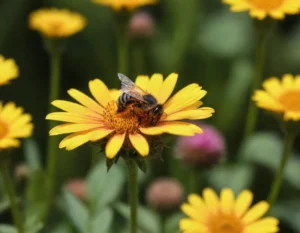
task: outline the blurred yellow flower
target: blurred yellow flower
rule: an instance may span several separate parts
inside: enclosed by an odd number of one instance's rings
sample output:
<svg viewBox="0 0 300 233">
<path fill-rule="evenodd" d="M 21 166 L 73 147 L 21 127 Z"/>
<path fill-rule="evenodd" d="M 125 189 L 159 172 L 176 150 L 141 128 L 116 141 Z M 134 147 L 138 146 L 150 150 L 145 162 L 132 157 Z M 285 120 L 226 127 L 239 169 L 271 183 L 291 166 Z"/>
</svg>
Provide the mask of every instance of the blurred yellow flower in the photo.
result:
<svg viewBox="0 0 300 233">
<path fill-rule="evenodd" d="M 256 103 L 258 107 L 275 112 L 283 113 L 284 117 L 284 120 L 289 120 L 300 121 L 300 75 L 298 75 L 294 78 L 291 74 L 287 74 L 283 76 L 282 81 L 281 81 L 276 77 L 272 77 L 264 82 L 263 86 L 265 90 L 257 90 L 254 95 L 253 99 Z"/>
<path fill-rule="evenodd" d="M 6 148 L 17 147 L 21 144 L 18 138 L 25 138 L 31 136 L 33 128 L 33 124 L 31 122 L 31 115 L 23 113 L 23 109 L 20 107 L 16 107 L 15 103 L 10 102 L 3 106 L 0 102 L 0 150 Z"/>
<path fill-rule="evenodd" d="M 197 133 L 201 133 L 202 129 L 193 124 L 179 121 L 185 119 L 202 119 L 210 117 L 214 111 L 212 108 L 206 107 L 198 108 L 203 104 L 199 100 L 207 94 L 199 85 L 194 83 L 187 86 L 170 98 L 177 81 L 178 75 L 173 73 L 164 80 L 162 74 L 155 74 L 150 78 L 147 76 L 138 76 L 135 83 L 139 87 L 148 93 L 154 96 L 159 104 L 162 104 L 164 113 L 155 123 L 147 121 L 148 115 L 141 116 L 135 109 L 128 111 L 118 112 L 118 98 L 120 95 L 120 91 L 114 90 L 110 91 L 102 81 L 98 79 L 89 82 L 89 89 L 95 100 L 94 100 L 77 90 L 73 89 L 68 91 L 71 97 L 78 101 L 80 104 L 60 100 L 52 101 L 53 105 L 65 111 L 66 112 L 56 112 L 48 114 L 46 119 L 60 121 L 68 123 L 57 126 L 50 131 L 50 135 L 55 135 L 73 133 L 61 141 L 59 147 L 71 150 L 89 141 L 97 141 L 106 138 L 108 139 L 105 150 L 107 157 L 111 159 L 115 157 L 122 147 L 134 147 L 141 156 L 147 156 L 149 153 L 149 145 L 145 135 L 159 135 L 165 133 L 187 136 L 192 136 Z"/>
<path fill-rule="evenodd" d="M 181 208 L 182 210 L 189 218 L 181 219 L 179 225 L 183 233 L 274 233 L 279 231 L 278 224 L 279 223 L 277 219 L 273 217 L 269 217 L 261 218 L 269 210 L 269 204 L 263 200 L 250 208 L 253 198 L 253 194 L 247 190 L 242 191 L 235 200 L 235 198 L 232 190 L 226 188 L 221 191 L 220 200 L 216 194 L 210 187 L 203 190 L 203 198 L 195 194 L 188 195 L 188 203 L 184 203 Z"/>
<path fill-rule="evenodd" d="M 257 18 L 261 20 L 268 16 L 279 20 L 284 18 L 286 14 L 296 14 L 299 12 L 300 8 L 300 0 L 223 0 L 223 2 L 228 4 L 231 5 L 231 10 L 234 12 L 249 11 L 251 17 Z"/>
<path fill-rule="evenodd" d="M 159 1 L 155 0 L 91 0 L 95 3 L 108 6 L 112 8 L 117 11 L 119 11 L 122 9 L 132 10 L 139 7 L 150 4 L 155 4 Z"/>
<path fill-rule="evenodd" d="M 82 30 L 86 25 L 87 21 L 83 16 L 78 13 L 72 12 L 67 9 L 58 9 L 52 8 L 50 9 L 40 9 L 31 13 L 29 19 L 29 26 L 31 29 L 39 31 L 43 36 L 50 38 L 59 38 L 68 37 Z"/>
<path fill-rule="evenodd" d="M 4 85 L 9 83 L 10 80 L 15 79 L 17 78 L 19 74 L 19 70 L 18 67 L 13 59 L 5 59 L 1 54 L 0 57 L 0 85 Z"/>
</svg>

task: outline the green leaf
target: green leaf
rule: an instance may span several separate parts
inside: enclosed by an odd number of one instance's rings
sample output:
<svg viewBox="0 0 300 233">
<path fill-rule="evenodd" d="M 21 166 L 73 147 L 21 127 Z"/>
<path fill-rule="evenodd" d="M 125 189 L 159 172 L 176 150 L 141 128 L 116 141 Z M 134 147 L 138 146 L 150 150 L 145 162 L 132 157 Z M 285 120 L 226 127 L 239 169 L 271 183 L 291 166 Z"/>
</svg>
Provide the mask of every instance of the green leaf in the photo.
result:
<svg viewBox="0 0 300 233">
<path fill-rule="evenodd" d="M 207 23 L 202 26 L 200 32 L 199 41 L 202 48 L 206 50 L 207 53 L 213 54 L 218 57 L 231 58 L 243 55 L 247 55 L 252 51 L 254 38 L 253 37 L 252 22 L 251 18 L 246 15 L 242 14 L 233 14 L 226 9 L 223 9 L 207 18 Z"/>
<path fill-rule="evenodd" d="M 141 157 L 142 156 L 137 156 L 135 159 L 135 161 L 138 166 L 140 170 L 146 174 L 147 172 L 148 167 L 147 169 L 147 163 L 146 159 Z"/>
<path fill-rule="evenodd" d="M 64 191 L 63 195 L 66 203 L 65 209 L 66 213 L 73 223 L 76 228 L 82 233 L 86 233 L 88 228 L 88 223 L 89 217 L 87 208 L 77 199 L 70 193 L 66 191 Z"/>
<path fill-rule="evenodd" d="M 41 164 L 40 160 L 41 156 L 37 143 L 31 138 L 24 140 L 24 153 L 27 164 L 30 170 L 30 172 L 33 172 L 39 169 L 41 169 Z"/>
<path fill-rule="evenodd" d="M 27 219 L 26 220 L 25 224 L 26 228 L 26 233 L 35 233 L 39 232 L 43 229 L 44 225 L 42 222 L 38 222 L 37 219 L 40 219 L 40 216 L 37 218 L 36 219 L 34 215 L 33 217 L 31 217 Z"/>
<path fill-rule="evenodd" d="M 244 142 L 241 148 L 240 155 L 247 161 L 259 164 L 268 168 L 274 172 L 278 170 L 280 164 L 283 145 L 282 139 L 275 135 L 271 133 L 265 132 L 257 133 Z M 300 161 L 299 157 L 292 154 L 289 159 L 287 163 L 284 175 L 284 179 L 296 188 L 300 189 L 300 178 L 299 173 Z"/>
<path fill-rule="evenodd" d="M 109 172 L 107 172 L 105 162 L 100 162 L 91 172 L 88 176 L 87 181 L 87 191 L 88 199 L 92 207 L 95 207 L 97 211 L 102 208 L 116 200 L 120 194 L 123 189 L 124 184 L 125 180 L 125 176 L 123 170 L 117 166 L 113 166 Z"/>
<path fill-rule="evenodd" d="M 10 207 L 10 203 L 8 199 L 4 199 L 6 200 L 2 200 L 0 203 L 0 214 L 6 210 Z"/>
<path fill-rule="evenodd" d="M 111 227 L 111 226 L 113 222 L 113 212 L 111 209 L 105 208 L 107 209 L 104 209 L 100 212 L 92 219 L 91 225 L 92 233 L 107 233 Z"/>
<path fill-rule="evenodd" d="M 244 113 L 243 111 L 244 103 L 248 101 L 249 97 L 248 94 L 248 90 L 252 81 L 253 73 L 253 67 L 251 63 L 248 59 L 242 59 L 238 58 L 240 59 L 236 59 L 232 65 L 230 74 L 229 79 L 226 83 L 226 85 L 224 88 L 224 92 L 222 102 L 218 111 L 219 114 L 216 114 L 216 118 L 218 127 L 224 132 L 230 130 L 235 127 L 236 124 Z"/>
<path fill-rule="evenodd" d="M 151 210 L 141 206 L 138 206 L 138 216 L 137 223 L 139 228 L 143 231 L 147 233 L 155 233 L 159 232 L 159 222 L 160 224 L 159 218 L 157 214 Z M 130 208 L 127 204 L 121 203 L 116 203 L 115 208 L 123 217 L 129 221 L 130 219 Z"/>
<path fill-rule="evenodd" d="M 17 229 L 13 226 L 5 224 L 0 224 L 0 233 L 18 233 Z"/>
<path fill-rule="evenodd" d="M 281 202 L 276 203 L 272 208 L 269 214 L 271 216 L 272 216 L 276 217 L 285 222 L 295 230 L 295 231 L 300 232 L 300 220 L 299 222 L 300 216 L 300 211 L 299 213 L 300 205 L 300 200 L 298 199 L 294 199 L 296 200 L 292 200 Z"/>
<path fill-rule="evenodd" d="M 177 232 L 179 229 L 179 223 L 180 219 L 184 218 L 186 216 L 181 212 L 177 213 L 176 213 L 172 215 L 166 220 L 165 225 L 165 232 Z"/>
<path fill-rule="evenodd" d="M 254 176 L 254 168 L 251 164 L 243 163 L 245 164 L 239 163 L 241 164 L 224 164 L 214 167 L 210 172 L 209 170 L 208 180 L 210 184 L 218 190 L 220 190 L 225 187 L 231 188 L 235 193 L 238 193 L 244 189 L 249 188 L 253 180 Z"/>
</svg>

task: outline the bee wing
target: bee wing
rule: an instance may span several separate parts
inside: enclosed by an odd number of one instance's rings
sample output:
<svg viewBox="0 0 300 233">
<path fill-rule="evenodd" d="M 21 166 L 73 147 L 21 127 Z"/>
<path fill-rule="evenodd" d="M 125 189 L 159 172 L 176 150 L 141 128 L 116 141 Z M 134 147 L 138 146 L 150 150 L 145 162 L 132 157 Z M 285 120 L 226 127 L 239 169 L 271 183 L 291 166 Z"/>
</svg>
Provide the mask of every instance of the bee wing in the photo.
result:
<svg viewBox="0 0 300 233">
<path fill-rule="evenodd" d="M 147 93 L 140 88 L 126 76 L 120 73 L 118 73 L 118 76 L 121 82 L 121 91 L 127 94 L 136 99 L 146 103 L 146 102 L 143 97 L 143 96 L 147 94 Z"/>
</svg>

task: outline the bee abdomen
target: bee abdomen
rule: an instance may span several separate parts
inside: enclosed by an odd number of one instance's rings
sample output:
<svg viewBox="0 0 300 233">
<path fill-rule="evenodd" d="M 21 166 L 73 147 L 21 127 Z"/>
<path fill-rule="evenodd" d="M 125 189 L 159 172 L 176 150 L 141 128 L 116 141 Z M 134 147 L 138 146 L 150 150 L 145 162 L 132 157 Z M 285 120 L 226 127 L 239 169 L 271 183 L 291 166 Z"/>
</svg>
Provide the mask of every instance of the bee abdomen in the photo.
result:
<svg viewBox="0 0 300 233">
<path fill-rule="evenodd" d="M 123 105 L 127 103 L 131 100 L 131 96 L 125 93 L 122 93 L 119 97 L 118 99 L 118 103 Z"/>
</svg>

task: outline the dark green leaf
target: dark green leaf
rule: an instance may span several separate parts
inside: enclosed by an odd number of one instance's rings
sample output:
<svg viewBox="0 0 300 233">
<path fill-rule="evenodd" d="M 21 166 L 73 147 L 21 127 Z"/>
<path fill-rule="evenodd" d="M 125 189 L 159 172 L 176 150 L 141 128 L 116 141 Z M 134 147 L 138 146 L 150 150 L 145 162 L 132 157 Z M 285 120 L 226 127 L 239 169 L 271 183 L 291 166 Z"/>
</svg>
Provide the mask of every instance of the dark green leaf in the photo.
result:
<svg viewBox="0 0 300 233">
<path fill-rule="evenodd" d="M 39 169 L 41 169 L 41 164 L 40 160 L 42 156 L 41 156 L 37 143 L 31 138 L 24 140 L 24 153 L 27 164 L 30 170 L 30 172 L 33 172 Z"/>
<path fill-rule="evenodd" d="M 180 219 L 184 218 L 185 216 L 181 211 L 180 213 L 176 213 L 172 215 L 168 218 L 167 219 L 165 223 L 165 232 L 175 232 L 179 231 L 179 223 Z"/>
<path fill-rule="evenodd" d="M 159 218 L 157 214 L 151 210 L 141 206 L 139 206 L 138 209 L 138 217 L 137 221 L 138 223 L 138 227 L 143 231 L 147 233 L 155 233 L 159 232 L 159 228 L 160 224 Z M 116 210 L 126 219 L 129 221 L 130 219 L 130 208 L 127 204 L 121 203 L 117 203 L 115 206 Z"/>
<path fill-rule="evenodd" d="M 148 167 L 147 169 L 147 163 L 146 159 L 141 157 L 142 156 L 136 156 L 135 161 L 137 164 L 140 170 L 144 172 L 144 173 L 148 173 L 147 172 Z"/>
<path fill-rule="evenodd" d="M 0 224 L 0 233 L 18 233 L 17 229 L 13 226 L 4 224 Z"/>
</svg>

